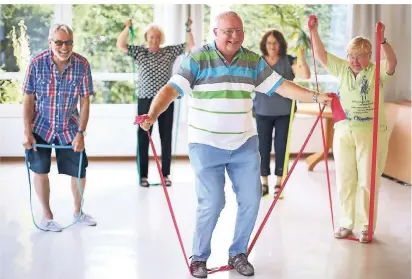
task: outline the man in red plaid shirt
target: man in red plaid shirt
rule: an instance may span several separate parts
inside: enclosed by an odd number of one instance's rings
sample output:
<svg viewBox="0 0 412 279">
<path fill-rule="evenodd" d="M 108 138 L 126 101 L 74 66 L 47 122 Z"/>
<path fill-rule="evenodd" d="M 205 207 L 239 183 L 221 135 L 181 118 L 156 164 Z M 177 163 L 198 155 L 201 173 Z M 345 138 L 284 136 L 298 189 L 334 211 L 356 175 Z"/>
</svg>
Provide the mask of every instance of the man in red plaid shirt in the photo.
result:
<svg viewBox="0 0 412 279">
<path fill-rule="evenodd" d="M 65 24 L 55 24 L 50 29 L 48 41 L 49 49 L 43 51 L 34 56 L 29 65 L 23 86 L 24 98 L 24 131 L 25 139 L 23 145 L 29 152 L 28 157 L 30 168 L 34 173 L 34 185 L 43 210 L 43 218 L 40 225 L 42 229 L 57 232 L 62 230 L 61 226 L 53 220 L 53 214 L 49 205 L 50 190 L 48 174 L 50 170 L 51 160 L 51 149 L 31 147 L 34 143 L 43 144 L 72 145 L 73 149 L 56 149 L 56 158 L 59 173 L 71 176 L 71 185 L 74 198 L 74 219 L 80 214 L 79 223 L 91 226 L 97 225 L 95 221 L 90 215 L 80 211 L 81 199 L 77 184 L 80 156 L 83 151 L 83 157 L 81 173 L 81 190 L 83 196 L 86 180 L 86 169 L 88 162 L 85 150 L 84 138 L 89 116 L 90 96 L 94 94 L 90 66 L 86 59 L 73 51 L 73 30 Z M 80 114 L 76 108 L 80 99 Z"/>
</svg>

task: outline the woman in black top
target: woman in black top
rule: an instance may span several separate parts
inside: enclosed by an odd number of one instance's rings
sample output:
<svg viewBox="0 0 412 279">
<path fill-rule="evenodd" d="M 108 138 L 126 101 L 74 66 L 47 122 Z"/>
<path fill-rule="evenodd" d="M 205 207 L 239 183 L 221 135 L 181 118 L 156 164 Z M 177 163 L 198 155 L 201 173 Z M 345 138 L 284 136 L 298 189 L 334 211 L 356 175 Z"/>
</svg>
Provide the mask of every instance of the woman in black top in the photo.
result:
<svg viewBox="0 0 412 279">
<path fill-rule="evenodd" d="M 172 69 L 175 59 L 182 54 L 191 50 L 194 45 L 194 40 L 191 31 L 191 25 L 192 21 L 189 17 L 186 26 L 186 43 L 161 47 L 159 46 L 164 43 L 165 36 L 162 30 L 159 26 L 153 24 L 148 26 L 144 34 L 146 46 L 140 45 L 127 45 L 127 38 L 129 34 L 129 29 L 132 24 L 131 18 L 125 21 L 125 28 L 118 37 L 116 46 L 126 54 L 132 57 L 136 66 L 138 74 L 138 78 L 136 82 L 136 89 L 138 93 L 138 115 L 140 115 L 148 113 L 152 100 L 157 93 L 169 80 L 172 74 Z M 161 142 L 162 172 L 167 186 L 171 186 L 170 173 L 172 142 L 172 132 L 173 124 L 174 104 L 172 103 L 168 108 L 159 118 L 159 131 Z M 139 150 L 140 168 L 139 172 L 141 178 L 140 185 L 143 187 L 149 187 L 148 176 L 148 149 L 149 143 L 147 133 L 139 127 L 138 130 Z M 151 127 L 150 133 L 153 131 Z"/>
</svg>

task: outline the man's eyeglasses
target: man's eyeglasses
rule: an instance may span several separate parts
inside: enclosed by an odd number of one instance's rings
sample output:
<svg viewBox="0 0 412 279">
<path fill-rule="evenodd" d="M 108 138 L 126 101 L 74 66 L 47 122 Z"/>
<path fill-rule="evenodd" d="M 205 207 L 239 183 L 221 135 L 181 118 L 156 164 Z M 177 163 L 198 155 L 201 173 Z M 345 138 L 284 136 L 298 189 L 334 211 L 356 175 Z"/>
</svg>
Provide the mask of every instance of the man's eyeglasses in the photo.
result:
<svg viewBox="0 0 412 279">
<path fill-rule="evenodd" d="M 235 32 L 238 35 L 242 35 L 244 34 L 244 30 L 242 29 L 224 29 L 216 28 L 218 29 L 224 33 L 225 35 L 232 36 Z"/>
<path fill-rule="evenodd" d="M 63 44 L 67 44 L 65 45 L 69 46 L 73 45 L 73 40 L 65 40 L 67 41 L 59 40 L 55 40 L 57 41 L 51 40 L 58 46 L 62 46 Z"/>
</svg>

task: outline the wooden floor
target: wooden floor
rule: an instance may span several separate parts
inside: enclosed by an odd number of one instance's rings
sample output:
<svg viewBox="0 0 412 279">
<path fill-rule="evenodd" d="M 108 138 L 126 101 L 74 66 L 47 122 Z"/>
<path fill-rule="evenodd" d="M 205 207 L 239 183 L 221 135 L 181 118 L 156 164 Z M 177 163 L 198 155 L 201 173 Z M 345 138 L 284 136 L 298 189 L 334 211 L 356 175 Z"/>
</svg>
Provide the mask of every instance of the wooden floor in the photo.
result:
<svg viewBox="0 0 412 279">
<path fill-rule="evenodd" d="M 85 199 L 85 211 L 95 217 L 98 222 L 97 227 L 74 226 L 60 233 L 46 233 L 35 229 L 32 222 L 29 204 L 29 189 L 25 165 L 21 162 L 3 162 L 0 167 L 0 279 L 113 279 L 175 279 L 190 278 L 177 239 L 161 186 L 145 189 L 137 186 L 136 164 L 130 161 L 100 162 L 91 161 L 88 170 L 88 181 Z M 390 279 L 411 279 L 411 188 L 382 178 L 377 229 L 373 243 L 367 245 L 352 241 L 333 239 L 324 165 L 319 163 L 314 172 L 308 172 L 306 164 L 300 161 L 285 188 L 285 199 L 278 202 L 249 258 L 256 270 L 255 279 Z M 187 256 L 191 256 L 191 243 L 195 217 L 196 201 L 193 184 L 193 174 L 187 161 L 179 160 L 172 168 L 173 186 L 169 191 L 186 250 Z M 228 251 L 232 239 L 236 212 L 236 203 L 230 185 L 226 185 L 227 202 L 212 239 L 212 255 L 208 262 L 208 268 L 226 264 Z M 54 165 L 50 177 L 52 188 L 52 207 L 57 221 L 63 225 L 71 223 L 72 203 L 68 177 L 59 175 Z M 272 197 L 262 199 L 256 231 L 272 202 Z M 208 278 L 245 278 L 233 271 L 211 274 Z M 334 201 L 336 197 L 333 161 L 330 161 L 330 171 Z M 152 182 L 159 181 L 154 163 L 150 165 L 150 178 Z M 38 202 L 34 197 L 34 211 L 38 221 L 40 212 Z M 339 213 L 335 204 L 335 215 Z"/>
</svg>

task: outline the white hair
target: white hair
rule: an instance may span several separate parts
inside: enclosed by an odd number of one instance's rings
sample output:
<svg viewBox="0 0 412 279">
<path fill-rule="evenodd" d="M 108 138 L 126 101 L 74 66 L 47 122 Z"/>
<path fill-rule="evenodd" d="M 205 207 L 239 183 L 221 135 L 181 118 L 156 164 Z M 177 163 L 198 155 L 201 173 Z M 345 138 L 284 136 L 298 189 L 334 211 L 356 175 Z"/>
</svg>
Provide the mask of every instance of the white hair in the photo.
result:
<svg viewBox="0 0 412 279">
<path fill-rule="evenodd" d="M 160 32 L 160 44 L 163 44 L 165 41 L 165 35 L 163 29 L 159 26 L 155 24 L 149 24 L 151 25 L 147 26 L 144 32 L 144 38 L 147 43 L 147 33 L 152 30 L 155 30 Z"/>
<path fill-rule="evenodd" d="M 52 26 L 51 27 L 49 30 L 49 35 L 48 39 L 51 40 L 53 37 L 54 33 L 60 30 L 61 30 L 72 36 L 73 36 L 73 30 L 68 25 L 64 24 L 57 23 Z"/>
<path fill-rule="evenodd" d="M 219 20 L 225 16 L 232 16 L 237 17 L 242 21 L 241 17 L 235 12 L 230 10 L 226 11 L 224 11 L 218 14 L 215 19 L 215 28 L 219 27 L 218 26 Z"/>
</svg>

